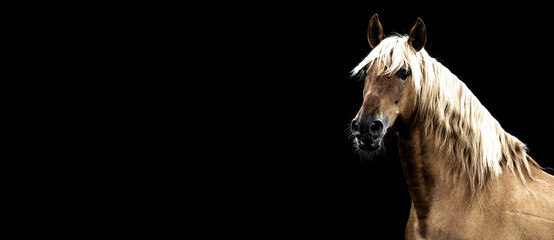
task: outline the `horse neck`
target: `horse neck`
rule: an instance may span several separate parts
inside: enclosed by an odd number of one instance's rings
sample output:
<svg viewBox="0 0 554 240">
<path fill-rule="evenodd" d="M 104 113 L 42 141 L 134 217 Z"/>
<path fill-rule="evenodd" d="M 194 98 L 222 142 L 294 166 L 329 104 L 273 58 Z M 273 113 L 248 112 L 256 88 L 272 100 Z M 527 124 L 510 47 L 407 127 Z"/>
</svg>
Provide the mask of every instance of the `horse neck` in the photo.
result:
<svg viewBox="0 0 554 240">
<path fill-rule="evenodd" d="M 415 211 L 420 218 L 424 218 L 427 214 L 431 205 L 442 197 L 450 197 L 454 194 L 470 198 L 472 197 L 467 194 L 470 190 L 455 182 L 453 177 L 449 177 L 450 174 L 445 163 L 448 156 L 435 147 L 438 145 L 434 143 L 432 138 L 427 137 L 419 127 L 406 127 L 401 122 L 402 127 L 397 127 L 399 153 L 405 177 L 410 193 Z"/>
</svg>

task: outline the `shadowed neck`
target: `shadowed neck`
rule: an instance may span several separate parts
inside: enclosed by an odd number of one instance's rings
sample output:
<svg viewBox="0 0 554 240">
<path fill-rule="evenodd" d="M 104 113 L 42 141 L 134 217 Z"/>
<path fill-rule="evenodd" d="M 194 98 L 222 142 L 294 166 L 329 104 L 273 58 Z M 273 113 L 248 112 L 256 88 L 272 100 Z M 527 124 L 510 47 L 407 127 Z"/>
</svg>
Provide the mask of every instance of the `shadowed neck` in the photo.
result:
<svg viewBox="0 0 554 240">
<path fill-rule="evenodd" d="M 419 220 L 425 220 L 434 203 L 455 196 L 460 204 L 466 204 L 471 202 L 471 189 L 468 181 L 455 181 L 446 167 L 447 155 L 443 154 L 441 150 L 437 148 L 435 143 L 431 142 L 429 137 L 420 132 L 420 128 L 407 128 L 399 125 L 397 128 L 399 156 L 400 156 L 404 174 L 412 201 L 413 207 Z"/>
</svg>

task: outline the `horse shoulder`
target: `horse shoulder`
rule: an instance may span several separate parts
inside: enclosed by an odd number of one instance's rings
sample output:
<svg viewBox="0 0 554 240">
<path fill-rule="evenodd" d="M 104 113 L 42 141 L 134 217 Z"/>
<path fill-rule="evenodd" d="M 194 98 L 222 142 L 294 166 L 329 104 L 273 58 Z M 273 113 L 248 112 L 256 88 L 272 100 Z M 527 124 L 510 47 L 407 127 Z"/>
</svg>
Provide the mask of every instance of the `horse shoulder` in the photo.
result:
<svg viewBox="0 0 554 240">
<path fill-rule="evenodd" d="M 527 187 L 510 171 L 504 171 L 500 178 L 491 182 L 487 190 L 470 200 L 461 200 L 460 195 L 452 194 L 448 197 L 444 196 L 440 200 L 433 203 L 429 215 L 424 218 L 418 218 L 412 204 L 412 207 L 406 228 L 406 239 L 554 239 L 554 177 L 537 169 L 531 173 L 539 181 L 527 180 Z"/>
<path fill-rule="evenodd" d="M 535 180 L 526 177 L 526 187 L 518 177 L 510 171 L 504 171 L 499 179 L 492 182 L 489 191 L 480 200 L 482 204 L 480 208 L 484 219 L 482 227 L 490 228 L 492 230 L 479 233 L 498 239 L 554 239 L 554 177 L 537 168 L 532 168 L 531 172 Z"/>
</svg>

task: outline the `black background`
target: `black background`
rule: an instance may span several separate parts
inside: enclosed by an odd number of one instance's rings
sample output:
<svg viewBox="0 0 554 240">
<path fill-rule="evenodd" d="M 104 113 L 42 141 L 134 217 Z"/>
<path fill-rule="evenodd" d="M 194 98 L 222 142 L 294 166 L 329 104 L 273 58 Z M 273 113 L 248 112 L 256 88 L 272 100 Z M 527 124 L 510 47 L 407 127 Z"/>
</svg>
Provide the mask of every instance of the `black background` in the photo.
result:
<svg viewBox="0 0 554 240">
<path fill-rule="evenodd" d="M 369 239 L 376 236 L 391 236 L 386 239 L 402 239 L 410 206 L 410 199 L 398 157 L 395 135 L 387 135 L 386 154 L 369 162 L 362 162 L 354 152 L 346 133 L 348 126 L 361 104 L 363 83 L 349 77 L 349 73 L 370 51 L 366 35 L 369 20 L 374 13 L 378 13 L 385 32 L 407 34 L 419 16 L 425 22 L 427 30 L 426 51 L 440 61 L 462 80 L 507 131 L 527 144 L 531 156 L 543 167 L 554 167 L 549 151 L 552 147 L 551 111 L 554 62 L 550 58 L 553 52 L 552 21 L 548 6 L 529 7 L 518 5 L 489 6 L 466 5 L 461 2 L 441 2 L 441 4 L 408 6 L 403 3 L 396 3 L 376 5 L 369 2 L 332 1 L 327 3 L 286 4 L 281 2 L 266 2 L 266 124 L 265 128 L 266 146 L 266 234 L 268 239 L 308 238 L 345 239 Z"/>
</svg>

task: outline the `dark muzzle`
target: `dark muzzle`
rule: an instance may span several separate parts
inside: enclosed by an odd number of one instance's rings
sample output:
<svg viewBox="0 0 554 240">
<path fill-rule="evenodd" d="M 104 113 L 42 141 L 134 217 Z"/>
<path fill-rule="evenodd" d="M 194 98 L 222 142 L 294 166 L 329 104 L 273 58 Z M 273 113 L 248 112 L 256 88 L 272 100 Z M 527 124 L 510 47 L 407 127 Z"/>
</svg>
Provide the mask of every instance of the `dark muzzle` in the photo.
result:
<svg viewBox="0 0 554 240">
<path fill-rule="evenodd" d="M 357 148 L 368 151 L 374 151 L 380 148 L 383 137 L 385 134 L 385 128 L 384 124 L 381 120 L 371 116 L 366 116 L 358 117 L 358 116 L 352 120 L 351 125 L 351 131 L 354 138 L 354 143 Z"/>
</svg>

